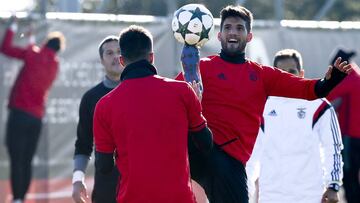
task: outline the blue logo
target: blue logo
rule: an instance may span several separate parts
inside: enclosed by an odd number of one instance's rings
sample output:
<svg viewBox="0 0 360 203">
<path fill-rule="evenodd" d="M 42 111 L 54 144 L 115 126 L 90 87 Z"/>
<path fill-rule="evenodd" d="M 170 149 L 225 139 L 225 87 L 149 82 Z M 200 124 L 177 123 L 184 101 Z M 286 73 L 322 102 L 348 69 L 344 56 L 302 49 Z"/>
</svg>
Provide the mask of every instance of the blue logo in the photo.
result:
<svg viewBox="0 0 360 203">
<path fill-rule="evenodd" d="M 249 78 L 251 81 L 257 81 L 258 80 L 258 76 L 257 76 L 256 72 L 252 71 L 251 73 L 250 71 Z"/>
<path fill-rule="evenodd" d="M 274 109 L 267 114 L 270 116 L 277 116 L 277 114 L 275 110 Z"/>
<path fill-rule="evenodd" d="M 226 80 L 227 79 L 224 73 L 221 73 L 216 76 L 221 80 Z"/>
</svg>

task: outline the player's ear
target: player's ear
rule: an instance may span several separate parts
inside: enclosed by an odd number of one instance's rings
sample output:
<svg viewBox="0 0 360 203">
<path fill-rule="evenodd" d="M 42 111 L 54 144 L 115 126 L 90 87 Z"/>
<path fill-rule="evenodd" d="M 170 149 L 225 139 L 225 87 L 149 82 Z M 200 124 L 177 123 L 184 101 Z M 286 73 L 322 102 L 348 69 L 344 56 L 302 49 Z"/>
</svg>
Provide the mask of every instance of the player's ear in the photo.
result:
<svg viewBox="0 0 360 203">
<path fill-rule="evenodd" d="M 123 56 L 121 54 L 119 58 L 119 62 L 124 68 L 126 66 L 124 60 Z"/>
<path fill-rule="evenodd" d="M 251 32 L 247 34 L 246 41 L 249 42 L 252 40 L 253 36 L 253 34 Z"/>
<path fill-rule="evenodd" d="M 154 53 L 152 52 L 150 53 L 149 54 L 149 61 L 150 63 L 154 63 Z"/>
<path fill-rule="evenodd" d="M 299 76 L 303 78 L 304 78 L 305 71 L 303 70 L 305 69 L 301 69 L 299 72 Z"/>
<path fill-rule="evenodd" d="M 217 37 L 220 42 L 221 40 L 221 32 L 218 32 Z"/>
</svg>

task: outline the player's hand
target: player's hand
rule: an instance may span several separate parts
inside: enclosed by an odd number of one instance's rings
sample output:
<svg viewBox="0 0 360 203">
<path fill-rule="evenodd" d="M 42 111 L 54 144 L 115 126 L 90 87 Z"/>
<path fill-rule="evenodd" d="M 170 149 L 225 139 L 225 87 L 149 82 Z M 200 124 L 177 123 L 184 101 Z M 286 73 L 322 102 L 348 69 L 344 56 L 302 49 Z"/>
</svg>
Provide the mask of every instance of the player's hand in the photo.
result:
<svg viewBox="0 0 360 203">
<path fill-rule="evenodd" d="M 16 15 L 12 14 L 14 15 L 11 15 L 8 21 L 9 26 L 10 25 L 14 23 L 17 23 L 17 19 Z"/>
<path fill-rule="evenodd" d="M 7 23 L 7 28 L 11 29 L 13 32 L 16 32 L 18 28 L 17 21 L 17 19 L 15 15 L 12 15 L 9 19 Z"/>
<path fill-rule="evenodd" d="M 201 87 L 201 83 L 194 81 L 191 83 L 189 83 L 194 90 L 200 102 L 202 99 L 202 94 Z"/>
<path fill-rule="evenodd" d="M 333 66 L 329 66 L 329 68 L 326 74 L 326 77 L 325 75 L 326 80 L 329 80 L 331 78 L 333 70 L 333 68 L 335 68 L 341 72 L 347 74 L 349 74 L 352 70 L 352 66 L 346 61 L 341 62 L 342 60 L 341 56 L 340 58 L 339 56 L 334 63 Z"/>
<path fill-rule="evenodd" d="M 339 201 L 339 196 L 338 192 L 334 191 L 330 189 L 327 189 L 323 195 L 322 198 L 321 203 L 338 203 Z"/>
<path fill-rule="evenodd" d="M 75 203 L 86 203 L 88 199 L 88 197 L 86 189 L 86 185 L 82 181 L 78 181 L 74 183 L 73 182 L 73 186 L 72 197 Z"/>
</svg>

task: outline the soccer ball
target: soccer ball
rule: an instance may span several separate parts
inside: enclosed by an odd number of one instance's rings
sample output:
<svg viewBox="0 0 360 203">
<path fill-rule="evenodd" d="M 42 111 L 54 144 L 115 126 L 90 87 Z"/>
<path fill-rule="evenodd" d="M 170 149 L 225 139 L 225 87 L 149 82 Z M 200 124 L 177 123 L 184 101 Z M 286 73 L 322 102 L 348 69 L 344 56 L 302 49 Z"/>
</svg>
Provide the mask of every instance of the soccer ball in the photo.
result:
<svg viewBox="0 0 360 203">
<path fill-rule="evenodd" d="M 174 33 L 174 37 L 181 43 L 184 43 L 188 45 L 193 45 L 199 47 L 203 46 L 209 39 L 214 32 L 214 28 L 213 17 L 210 11 L 204 6 L 200 4 L 187 4 L 174 12 L 172 23 L 172 29 Z"/>
</svg>

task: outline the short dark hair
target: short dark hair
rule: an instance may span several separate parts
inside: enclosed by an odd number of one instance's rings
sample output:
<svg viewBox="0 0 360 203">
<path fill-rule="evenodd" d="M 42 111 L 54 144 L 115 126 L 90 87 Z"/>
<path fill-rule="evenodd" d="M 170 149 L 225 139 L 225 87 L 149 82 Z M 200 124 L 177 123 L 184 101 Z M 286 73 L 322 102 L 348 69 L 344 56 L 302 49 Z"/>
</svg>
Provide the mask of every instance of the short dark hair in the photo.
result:
<svg viewBox="0 0 360 203">
<path fill-rule="evenodd" d="M 103 49 L 103 45 L 108 42 L 114 41 L 118 42 L 119 40 L 120 39 L 116 36 L 112 35 L 105 37 L 100 43 L 98 47 L 99 54 L 101 59 L 103 59 L 103 55 L 104 51 Z"/>
<path fill-rule="evenodd" d="M 277 66 L 278 61 L 286 59 L 294 59 L 297 65 L 297 69 L 299 72 L 302 68 L 303 70 L 303 63 L 301 55 L 299 52 L 293 49 L 285 49 L 278 51 L 275 55 L 274 59 L 273 64 L 274 67 L 278 67 Z"/>
<path fill-rule="evenodd" d="M 47 36 L 45 43 L 45 46 L 49 48 L 54 50 L 56 52 L 60 51 L 65 49 L 65 39 L 64 35 L 61 32 L 57 31 L 53 31 L 55 32 L 50 32 Z"/>
<path fill-rule="evenodd" d="M 221 20 L 220 25 L 220 30 L 222 30 L 223 24 L 226 18 L 231 17 L 239 17 L 245 21 L 246 23 L 246 28 L 248 32 L 251 32 L 252 26 L 253 16 L 252 12 L 247 9 L 246 8 L 241 6 L 236 6 L 231 5 L 227 6 L 220 11 L 220 16 Z"/>
<path fill-rule="evenodd" d="M 146 59 L 148 54 L 152 52 L 153 48 L 153 38 L 151 34 L 148 30 L 143 27 L 135 25 L 132 25 L 120 32 L 119 41 L 121 55 L 125 58 L 124 59 L 130 62 L 134 62 L 141 59 Z"/>
</svg>

